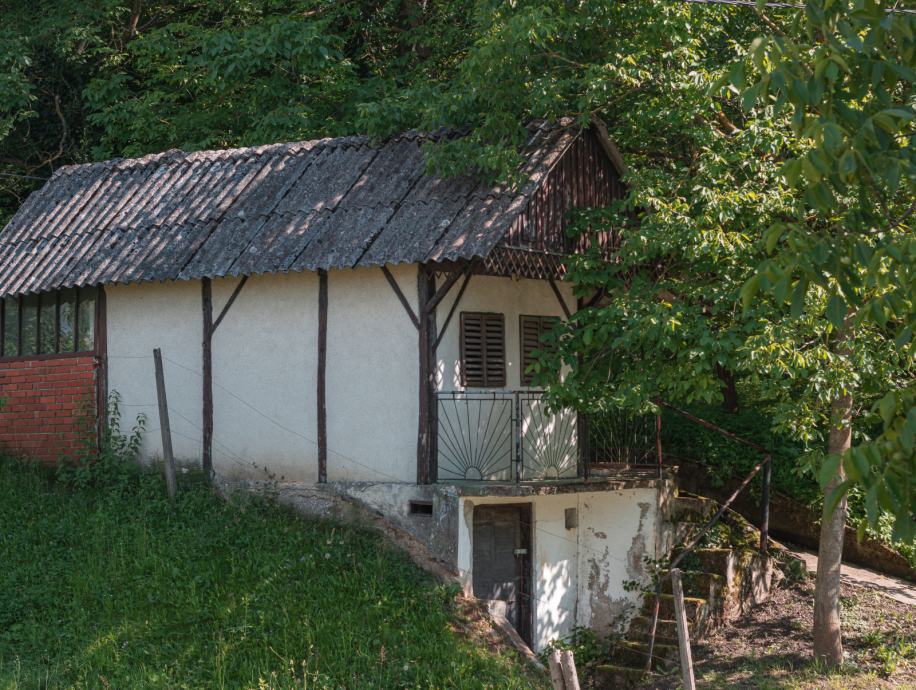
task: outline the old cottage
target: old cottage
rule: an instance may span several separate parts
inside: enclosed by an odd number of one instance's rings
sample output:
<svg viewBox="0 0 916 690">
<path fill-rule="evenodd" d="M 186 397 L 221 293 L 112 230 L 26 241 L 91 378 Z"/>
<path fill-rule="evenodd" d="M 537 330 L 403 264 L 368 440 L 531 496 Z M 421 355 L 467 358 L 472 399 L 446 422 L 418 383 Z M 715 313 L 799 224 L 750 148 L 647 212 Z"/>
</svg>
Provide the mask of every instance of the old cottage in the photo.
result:
<svg viewBox="0 0 916 690">
<path fill-rule="evenodd" d="M 440 179 L 426 173 L 422 148 L 427 136 L 408 133 L 379 144 L 361 136 L 190 154 L 179 151 L 63 168 L 25 202 L 0 237 L 0 445 L 12 451 L 51 462 L 69 453 L 102 419 L 106 397 L 118 392 L 125 431 L 140 412 L 150 420 L 141 442 L 143 459 L 155 460 L 161 453 L 152 350 L 162 349 L 175 455 L 183 462 L 203 466 L 225 481 L 271 479 L 281 485 L 319 485 L 363 501 L 424 540 L 476 595 L 493 602 L 536 649 L 581 624 L 601 630 L 623 624 L 637 598 L 622 583 L 643 576 L 643 558 L 660 552 L 658 516 L 666 488 L 654 444 L 624 465 L 586 443 L 586 423 L 573 412 L 549 413 L 525 368 L 542 332 L 580 307 L 563 275 L 565 258 L 578 248 L 564 233 L 569 209 L 606 205 L 622 194 L 620 157 L 600 126 L 582 129 L 566 125 L 532 127 L 523 152 L 525 182 L 520 189 L 484 184 L 473 178 Z"/>
</svg>

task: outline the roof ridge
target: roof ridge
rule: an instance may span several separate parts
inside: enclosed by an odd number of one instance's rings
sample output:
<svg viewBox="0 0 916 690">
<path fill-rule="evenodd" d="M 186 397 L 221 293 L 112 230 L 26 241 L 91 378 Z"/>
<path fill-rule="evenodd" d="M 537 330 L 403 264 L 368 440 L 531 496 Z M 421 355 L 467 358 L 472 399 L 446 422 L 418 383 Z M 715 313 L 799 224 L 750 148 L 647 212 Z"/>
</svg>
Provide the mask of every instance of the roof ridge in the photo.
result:
<svg viewBox="0 0 916 690">
<path fill-rule="evenodd" d="M 374 148 L 380 148 L 386 144 L 401 141 L 436 142 L 449 138 L 462 136 L 468 133 L 465 128 L 443 126 L 428 131 L 413 129 L 400 132 L 376 141 L 370 135 L 351 135 L 255 145 L 186 151 L 178 147 L 134 157 L 116 157 L 104 160 L 64 165 L 54 171 L 51 179 L 92 169 L 106 168 L 117 172 L 132 171 L 145 167 L 167 163 L 192 163 L 200 161 L 213 161 L 252 158 L 284 151 L 292 155 L 305 151 L 370 145 Z M 572 123 L 568 117 L 557 123 L 538 122 L 534 136 L 546 130 L 568 126 Z"/>
<path fill-rule="evenodd" d="M 175 148 L 136 157 L 117 157 L 105 160 L 65 165 L 58 168 L 53 172 L 52 178 L 93 169 L 105 168 L 118 172 L 135 170 L 164 163 L 193 163 L 203 161 L 243 160 L 247 158 L 255 158 L 285 152 L 294 155 L 304 151 L 313 151 L 351 147 L 356 148 L 371 143 L 370 137 L 363 135 L 351 135 L 339 137 L 327 137 L 318 139 L 264 144 L 252 146 L 206 149 L 191 151 Z"/>
</svg>

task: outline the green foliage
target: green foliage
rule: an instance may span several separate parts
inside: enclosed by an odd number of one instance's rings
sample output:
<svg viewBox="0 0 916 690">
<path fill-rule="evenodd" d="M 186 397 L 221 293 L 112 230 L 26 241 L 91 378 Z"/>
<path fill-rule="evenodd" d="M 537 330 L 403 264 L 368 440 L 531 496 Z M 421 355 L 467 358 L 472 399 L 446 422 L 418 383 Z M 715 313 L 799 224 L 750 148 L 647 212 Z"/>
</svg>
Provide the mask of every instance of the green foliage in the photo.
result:
<svg viewBox="0 0 916 690">
<path fill-rule="evenodd" d="M 659 2 L 572 5 L 544 0 L 511 5 L 493 3 L 477 16 L 477 38 L 449 83 L 439 85 L 423 114 L 424 122 L 471 126 L 470 136 L 435 149 L 432 162 L 451 171 L 479 169 L 512 180 L 523 122 L 569 114 L 582 122 L 601 115 L 628 162 L 628 196 L 614 208 L 579 214 L 573 234 L 611 233 L 619 240 L 612 263 L 593 252 L 573 261 L 567 276 L 584 298 L 601 289 L 607 296 L 600 306 L 579 311 L 567 328 L 558 330 L 536 368 L 556 403 L 598 413 L 618 405 L 646 413 L 658 398 L 683 405 L 716 404 L 732 377 L 753 387 L 765 403 L 755 411 L 768 419 L 773 432 L 815 450 L 827 444 L 832 402 L 851 392 L 856 405 L 855 442 L 867 454 L 874 420 L 862 412 L 890 395 L 904 418 L 913 381 L 911 338 L 914 250 L 911 216 L 912 104 L 912 16 L 876 11 L 868 2 L 831 2 L 825 25 L 809 1 L 807 10 L 709 6 Z M 884 463 L 854 477 L 882 485 L 889 498 L 882 504 L 901 519 L 900 535 L 910 540 L 914 497 L 909 485 L 913 452 L 900 445 L 902 462 L 875 446 Z M 819 62 L 801 75 L 779 61 L 796 49 Z M 906 444 L 910 439 L 908 424 L 890 426 L 889 444 Z M 823 145 L 835 156 L 836 172 L 829 172 L 816 151 Z M 848 79 L 827 63 L 858 60 Z M 878 70 L 884 76 L 865 88 L 857 79 Z M 851 168 L 848 150 L 873 162 Z M 839 116 L 852 118 L 840 133 L 829 122 Z M 772 34 L 775 38 L 753 42 L 750 63 L 743 42 Z M 854 337 L 841 338 L 838 328 L 848 319 Z M 864 97 L 863 117 L 845 112 Z M 881 180 L 867 180 L 868 170 L 881 168 Z M 829 179 L 812 192 L 810 182 L 818 176 Z M 873 124 L 862 133 L 851 122 Z M 792 162 L 799 161 L 799 177 L 791 175 Z"/>
<path fill-rule="evenodd" d="M 272 143 L 355 133 L 381 134 L 416 124 L 416 100 L 402 97 L 407 86 L 428 89 L 442 79 L 466 45 L 469 19 L 462 3 L 453 1 L 431 3 L 388 1 L 373 4 L 307 0 L 278 1 L 104 0 L 56 4 L 53 9 L 26 0 L 8 0 L 3 7 L 3 26 L 0 30 L 0 173 L 0 224 L 41 181 L 12 175 L 45 177 L 62 164 L 126 155 L 139 155 L 178 147 L 186 150 Z"/>
<path fill-rule="evenodd" d="M 820 495 L 814 469 L 820 455 L 811 451 L 787 434 L 774 431 L 769 416 L 760 413 L 764 406 L 744 399 L 749 403 L 737 414 L 725 413 L 719 405 L 697 405 L 690 408 L 691 413 L 724 428 L 740 437 L 754 442 L 768 449 L 773 457 L 772 484 L 774 489 L 809 505 L 816 503 Z M 707 468 L 711 480 L 721 487 L 727 480 L 746 477 L 761 460 L 760 452 L 745 445 L 735 442 L 669 411 L 663 411 L 662 431 L 663 447 L 675 458 L 684 457 Z M 759 492 L 761 479 L 757 477 L 751 485 L 751 491 Z"/>
<path fill-rule="evenodd" d="M 746 285 L 745 306 L 759 288 L 769 290 L 781 304 L 791 295 L 793 316 L 800 317 L 805 310 L 817 310 L 838 335 L 835 355 L 856 366 L 831 386 L 830 396 L 865 393 L 866 405 L 881 416 L 885 431 L 848 451 L 841 461 L 848 479 L 835 487 L 827 501 L 832 506 L 855 484 L 864 488 L 868 523 L 875 528 L 883 511 L 895 515 L 894 538 L 912 543 L 916 534 L 916 486 L 912 485 L 916 460 L 913 441 L 916 430 L 916 380 L 913 375 L 916 317 L 916 235 L 913 224 L 916 207 L 916 42 L 916 14 L 890 11 L 896 4 L 872 0 L 809 0 L 788 26 L 760 35 L 747 50 L 748 63 L 737 63 L 727 79 L 749 109 L 758 106 L 758 118 L 788 117 L 799 148 L 785 160 L 779 176 L 802 195 L 796 212 L 770 223 L 765 235 L 769 256 Z M 884 382 L 872 389 L 856 378 L 863 366 L 854 359 L 875 346 L 893 354 L 883 372 Z M 840 459 L 832 458 L 823 474 L 826 483 L 835 475 Z"/>
<path fill-rule="evenodd" d="M 402 553 L 384 545 L 376 533 L 325 521 L 306 520 L 256 497 L 230 504 L 216 497 L 196 474 L 181 474 L 182 488 L 174 502 L 164 498 L 163 482 L 156 474 L 143 473 L 124 491 L 96 485 L 76 489 L 53 481 L 42 468 L 0 459 L 0 688 L 277 688 L 404 687 L 518 688 L 540 686 L 515 659 L 495 655 L 455 632 L 454 588 L 438 586 Z"/>
<path fill-rule="evenodd" d="M 541 662 L 545 667 L 549 667 L 549 658 L 553 651 L 572 650 L 577 667 L 581 674 L 590 665 L 607 659 L 613 646 L 613 638 L 600 639 L 593 629 L 575 625 L 569 635 L 562 639 L 552 641 L 539 655 Z"/>
<path fill-rule="evenodd" d="M 121 395 L 116 391 L 111 391 L 107 403 L 106 423 L 103 427 L 100 442 L 96 443 L 94 430 L 87 430 L 83 453 L 73 462 L 59 462 L 55 471 L 59 480 L 77 489 L 100 488 L 121 492 L 134 490 L 139 482 L 142 471 L 138 460 L 140 447 L 146 423 L 145 414 L 138 415 L 134 426 L 128 435 L 121 433 L 122 414 L 120 409 Z"/>
</svg>

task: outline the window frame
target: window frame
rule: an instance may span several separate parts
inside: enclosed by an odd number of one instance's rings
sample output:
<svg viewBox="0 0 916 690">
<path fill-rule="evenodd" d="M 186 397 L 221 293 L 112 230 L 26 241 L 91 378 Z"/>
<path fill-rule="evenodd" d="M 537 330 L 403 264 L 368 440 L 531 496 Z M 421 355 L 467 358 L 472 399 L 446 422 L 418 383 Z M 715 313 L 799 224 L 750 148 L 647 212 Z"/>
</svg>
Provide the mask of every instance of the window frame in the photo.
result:
<svg viewBox="0 0 916 690">
<path fill-rule="evenodd" d="M 505 314 L 497 312 L 469 311 L 461 311 L 459 321 L 459 364 L 461 385 L 465 388 L 505 388 L 507 384 L 506 335 Z M 481 349 L 481 361 L 482 381 L 469 383 L 468 378 L 466 343 L 466 322 L 469 317 L 479 317 L 481 321 L 481 329 L 484 334 Z M 498 317 L 501 333 L 501 364 L 498 381 L 491 381 L 488 372 L 488 345 L 485 334 L 486 320 L 493 317 Z"/>
<path fill-rule="evenodd" d="M 525 363 L 531 352 L 526 352 L 525 335 L 525 324 L 526 320 L 536 320 L 538 325 L 538 333 L 537 338 L 539 345 L 545 332 L 551 329 L 561 321 L 561 317 L 553 315 L 541 315 L 519 314 L 519 363 L 520 383 L 522 386 L 529 387 L 533 386 L 534 374 L 527 374 L 527 368 L 529 363 Z"/>
<path fill-rule="evenodd" d="M 0 362 L 52 359 L 59 358 L 84 356 L 94 354 L 98 351 L 98 330 L 100 297 L 100 288 L 92 286 L 69 288 L 74 294 L 72 314 L 72 332 L 73 348 L 61 351 L 61 296 L 66 290 L 56 290 L 37 293 L 10 295 L 0 298 Z M 37 296 L 35 312 L 35 338 L 33 354 L 23 354 L 23 330 L 26 297 Z M 53 314 L 54 324 L 53 332 L 54 352 L 41 352 L 42 330 L 42 305 L 49 294 L 54 296 Z M 14 301 L 16 313 L 15 328 L 15 354 L 6 353 L 6 338 L 7 314 L 10 299 Z M 81 315 L 87 313 L 91 322 L 92 343 L 90 349 L 80 349 L 79 331 Z M 87 303 L 89 308 L 85 310 Z"/>
</svg>

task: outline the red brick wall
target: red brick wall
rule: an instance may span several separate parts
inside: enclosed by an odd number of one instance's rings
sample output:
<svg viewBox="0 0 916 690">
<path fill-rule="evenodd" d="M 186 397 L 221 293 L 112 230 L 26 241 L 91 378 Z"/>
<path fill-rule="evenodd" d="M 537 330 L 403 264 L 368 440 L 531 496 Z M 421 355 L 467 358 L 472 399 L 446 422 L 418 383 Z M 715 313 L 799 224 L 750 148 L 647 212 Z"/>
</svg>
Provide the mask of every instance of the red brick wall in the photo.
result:
<svg viewBox="0 0 916 690">
<path fill-rule="evenodd" d="M 0 361 L 0 448 L 11 453 L 53 464 L 60 459 L 74 459 L 84 452 L 88 433 L 90 442 L 94 438 L 96 365 L 94 356 L 90 355 Z"/>
</svg>

